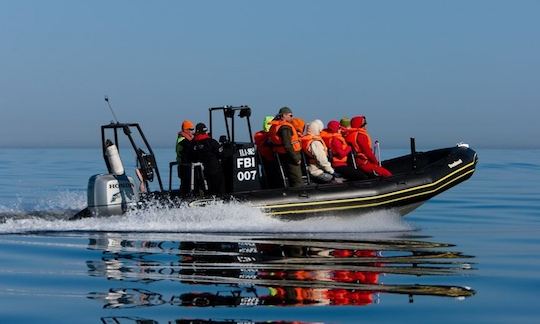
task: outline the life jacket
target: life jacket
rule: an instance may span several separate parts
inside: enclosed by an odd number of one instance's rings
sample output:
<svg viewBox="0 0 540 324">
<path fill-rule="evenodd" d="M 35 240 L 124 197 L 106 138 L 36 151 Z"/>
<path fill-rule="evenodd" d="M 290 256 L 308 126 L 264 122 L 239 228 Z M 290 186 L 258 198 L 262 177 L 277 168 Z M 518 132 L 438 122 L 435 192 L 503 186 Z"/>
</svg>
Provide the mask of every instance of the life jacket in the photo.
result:
<svg viewBox="0 0 540 324">
<path fill-rule="evenodd" d="M 181 131 L 183 132 L 178 132 L 177 136 L 176 145 L 176 155 L 177 155 L 176 159 L 178 163 L 182 163 L 182 157 L 184 154 L 183 149 L 184 151 L 184 143 L 181 143 L 185 140 L 190 141 L 194 138 L 193 137 L 190 133 L 185 132 Z"/>
<path fill-rule="evenodd" d="M 300 139 L 297 132 L 293 126 L 293 125 L 285 121 L 281 120 L 275 120 L 271 122 L 271 127 L 269 131 L 269 137 L 270 141 L 274 144 L 272 148 L 274 152 L 281 154 L 285 154 L 286 150 L 283 144 L 282 139 L 279 135 L 279 129 L 284 126 L 290 127 L 292 135 L 291 136 L 291 143 L 294 152 L 301 152 L 301 146 Z"/>
<path fill-rule="evenodd" d="M 268 142 L 269 137 L 269 133 L 262 131 L 262 130 L 254 134 L 254 141 L 256 145 L 257 149 L 257 150 L 265 161 L 273 161 L 274 157 L 271 145 Z"/>
<path fill-rule="evenodd" d="M 332 136 L 333 133 L 328 132 L 326 129 L 324 129 L 320 131 L 320 136 L 323 140 L 327 147 L 329 147 L 330 140 Z"/>
<path fill-rule="evenodd" d="M 346 165 L 348 157 L 347 156 L 339 157 L 332 153 L 331 150 L 334 140 L 337 140 L 341 145 L 344 150 L 348 145 L 344 138 L 343 137 L 340 133 L 333 133 L 326 131 L 322 130 L 321 132 L 321 136 L 324 142 L 329 149 L 330 151 L 329 157 L 331 157 L 331 162 L 332 166 L 339 166 Z M 323 132 L 324 132 L 324 136 L 323 137 Z"/>
<path fill-rule="evenodd" d="M 364 164 L 368 162 L 368 158 L 367 157 L 362 151 L 358 143 L 358 138 L 359 134 L 363 135 L 367 138 L 368 142 L 369 149 L 372 149 L 372 142 L 370 137 L 366 130 L 363 128 L 350 128 L 349 132 L 346 138 L 347 143 L 349 143 L 353 148 L 355 153 L 355 157 L 359 160 L 361 164 Z"/>
<path fill-rule="evenodd" d="M 316 164 L 317 162 L 313 153 L 311 150 L 311 145 L 313 141 L 318 141 L 322 143 L 324 150 L 326 155 L 328 155 L 328 148 L 327 148 L 325 143 L 321 137 L 315 135 L 309 134 L 305 135 L 301 138 L 302 147 L 302 150 L 308 159 L 308 163 L 311 164 Z"/>
</svg>

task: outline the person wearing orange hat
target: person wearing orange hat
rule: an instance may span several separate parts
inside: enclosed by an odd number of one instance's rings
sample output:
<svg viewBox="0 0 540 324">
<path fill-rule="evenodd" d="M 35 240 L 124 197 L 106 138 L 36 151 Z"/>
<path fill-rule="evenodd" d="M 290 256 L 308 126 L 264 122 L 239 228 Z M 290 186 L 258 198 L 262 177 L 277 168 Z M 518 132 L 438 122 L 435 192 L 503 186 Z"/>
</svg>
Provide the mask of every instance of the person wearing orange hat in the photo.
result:
<svg viewBox="0 0 540 324">
<path fill-rule="evenodd" d="M 376 176 L 385 177 L 389 177 L 393 174 L 388 170 L 380 165 L 373 151 L 371 138 L 367 132 L 366 128 L 367 122 L 365 116 L 356 116 L 351 119 L 351 127 L 345 140 L 353 147 L 355 155 L 355 160 L 358 168 L 368 174 L 372 174 Z"/>
<path fill-rule="evenodd" d="M 180 195 L 186 195 L 189 193 L 190 177 L 190 171 L 187 165 L 188 161 L 187 153 L 190 143 L 193 139 L 194 135 L 194 124 L 189 120 L 184 120 L 181 125 L 181 131 L 178 132 L 176 142 L 176 160 L 178 164 L 178 176 L 180 179 Z"/>
</svg>

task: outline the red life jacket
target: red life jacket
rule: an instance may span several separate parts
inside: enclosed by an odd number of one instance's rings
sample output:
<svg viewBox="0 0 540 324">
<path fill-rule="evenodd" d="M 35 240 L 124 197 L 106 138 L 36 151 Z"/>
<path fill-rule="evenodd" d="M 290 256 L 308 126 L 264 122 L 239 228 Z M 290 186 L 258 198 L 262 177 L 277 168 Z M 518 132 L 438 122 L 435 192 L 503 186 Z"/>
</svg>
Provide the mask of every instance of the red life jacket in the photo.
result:
<svg viewBox="0 0 540 324">
<path fill-rule="evenodd" d="M 281 154 L 285 154 L 286 150 L 284 146 L 281 138 L 279 135 L 279 129 L 284 126 L 287 126 L 291 128 L 291 142 L 294 152 L 301 152 L 301 145 L 300 140 L 298 134 L 293 125 L 285 121 L 281 120 L 275 120 L 271 122 L 271 127 L 269 131 L 269 137 L 270 141 L 274 144 L 272 148 L 274 152 Z"/>
<path fill-rule="evenodd" d="M 350 128 L 349 132 L 346 138 L 347 143 L 349 143 L 353 148 L 355 152 L 355 156 L 360 163 L 364 164 L 368 162 L 368 159 L 361 148 L 358 143 L 358 136 L 361 134 L 367 138 L 368 142 L 369 149 L 372 149 L 372 142 L 370 136 L 364 128 Z"/>
<path fill-rule="evenodd" d="M 274 159 L 274 155 L 271 147 L 268 142 L 269 134 L 268 132 L 264 132 L 262 130 L 254 134 L 254 141 L 256 145 L 257 149 L 257 150 L 265 161 L 273 161 Z"/>
<path fill-rule="evenodd" d="M 343 137 L 340 133 L 332 133 L 324 130 L 320 132 L 323 140 L 327 147 L 331 150 L 334 143 L 334 141 L 338 141 L 340 146 L 345 150 L 348 145 Z M 332 155 L 331 159 L 331 163 L 333 167 L 337 167 L 347 165 L 348 156 L 339 157 L 334 154 L 330 154 Z"/>
</svg>

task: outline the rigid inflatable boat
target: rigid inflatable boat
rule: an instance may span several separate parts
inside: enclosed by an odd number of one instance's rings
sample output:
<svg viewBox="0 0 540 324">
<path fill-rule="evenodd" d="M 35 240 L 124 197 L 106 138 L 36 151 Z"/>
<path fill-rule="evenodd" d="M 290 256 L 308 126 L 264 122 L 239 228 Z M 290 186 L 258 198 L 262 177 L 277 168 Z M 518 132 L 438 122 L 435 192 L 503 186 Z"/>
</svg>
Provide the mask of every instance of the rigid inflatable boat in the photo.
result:
<svg viewBox="0 0 540 324">
<path fill-rule="evenodd" d="M 106 216 L 122 214 L 132 209 L 145 208 L 150 202 L 158 200 L 169 205 L 203 206 L 213 201 L 232 200 L 249 203 L 269 215 L 289 219 L 338 214 L 357 215 L 384 209 L 393 209 L 401 215 L 407 214 L 431 198 L 472 177 L 477 163 L 477 153 L 466 144 L 423 152 L 416 152 L 415 141 L 411 138 L 411 153 L 381 162 L 394 175 L 388 178 L 375 178 L 358 181 L 345 181 L 340 183 L 318 184 L 312 182 L 304 167 L 305 185 L 301 187 L 288 188 L 286 176 L 281 172 L 282 188 L 267 189 L 264 169 L 254 143 L 237 141 L 235 135 L 235 119 L 246 120 L 249 138 L 253 139 L 250 120 L 251 110 L 248 106 L 223 106 L 209 109 L 210 134 L 216 128 L 213 117 L 215 113 L 223 113 L 225 135 L 219 137 L 224 153 L 222 160 L 227 192 L 224 197 L 216 197 L 205 194 L 206 185 L 204 177 L 192 176 L 191 194 L 181 196 L 179 190 L 173 189 L 172 184 L 176 162 L 169 162 L 169 189 L 164 187 L 153 151 L 139 124 L 114 122 L 101 126 L 102 150 L 108 173 L 93 175 L 88 182 L 88 207 L 76 214 L 73 219 L 94 216 Z M 125 171 L 120 156 L 119 139 L 122 133 L 130 144 L 137 162 L 133 177 Z M 200 164 L 194 163 L 189 166 L 193 176 L 200 170 Z M 193 183 L 197 177 L 200 183 Z"/>
</svg>

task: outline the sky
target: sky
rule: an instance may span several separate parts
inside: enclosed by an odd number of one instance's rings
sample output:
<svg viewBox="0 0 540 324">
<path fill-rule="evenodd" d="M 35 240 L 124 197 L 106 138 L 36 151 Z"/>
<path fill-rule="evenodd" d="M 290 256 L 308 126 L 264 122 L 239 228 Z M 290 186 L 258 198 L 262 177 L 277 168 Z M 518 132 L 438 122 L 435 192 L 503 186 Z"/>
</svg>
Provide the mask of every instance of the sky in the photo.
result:
<svg viewBox="0 0 540 324">
<path fill-rule="evenodd" d="M 275 115 L 280 107 L 289 106 L 296 115 L 308 121 L 318 118 L 326 121 L 366 114 L 372 137 L 388 148 L 408 148 L 410 137 L 415 137 L 418 149 L 446 147 L 463 141 L 476 148 L 540 148 L 540 1 L 436 1 L 161 1 L 123 0 L 110 1 L 0 0 L 0 147 L 96 147 L 100 145 L 99 126 L 113 119 L 103 99 L 107 94 L 120 122 L 140 122 L 150 142 L 157 147 L 174 146 L 177 132 L 183 119 L 207 122 L 209 107 L 228 105 L 249 105 L 253 110 L 252 123 L 258 131 L 264 115 Z"/>
</svg>

